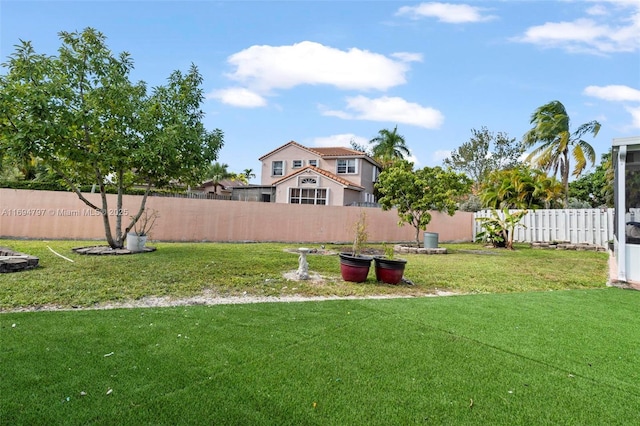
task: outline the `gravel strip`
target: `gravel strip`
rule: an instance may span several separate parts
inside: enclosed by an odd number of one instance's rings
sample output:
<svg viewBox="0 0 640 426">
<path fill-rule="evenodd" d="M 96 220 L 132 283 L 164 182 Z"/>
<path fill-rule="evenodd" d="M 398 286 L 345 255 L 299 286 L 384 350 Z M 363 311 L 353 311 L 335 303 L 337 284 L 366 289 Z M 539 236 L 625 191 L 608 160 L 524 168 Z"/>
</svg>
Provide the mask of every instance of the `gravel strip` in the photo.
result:
<svg viewBox="0 0 640 426">
<path fill-rule="evenodd" d="M 341 300 L 358 300 L 426 297 L 451 296 L 459 293 L 440 291 L 436 293 L 420 296 L 375 295 L 371 296 L 300 296 L 296 295 L 286 296 L 253 296 L 249 295 L 237 296 L 218 296 L 205 294 L 186 298 L 156 297 L 147 297 L 137 300 L 122 302 L 103 303 L 88 307 L 65 307 L 50 305 L 17 308 L 0 311 L 0 313 L 21 312 L 58 311 L 93 310 L 98 310 L 132 308 L 150 308 L 206 305 L 204 306 L 262 303 L 270 303 L 283 302 L 288 303 L 314 301 Z"/>
</svg>

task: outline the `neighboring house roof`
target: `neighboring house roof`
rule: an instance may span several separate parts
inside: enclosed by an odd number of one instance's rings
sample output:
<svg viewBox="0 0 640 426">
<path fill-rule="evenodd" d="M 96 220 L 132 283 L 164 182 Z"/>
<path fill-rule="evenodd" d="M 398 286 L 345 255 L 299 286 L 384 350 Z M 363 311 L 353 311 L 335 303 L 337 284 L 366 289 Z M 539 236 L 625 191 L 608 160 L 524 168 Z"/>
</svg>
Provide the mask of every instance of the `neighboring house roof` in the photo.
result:
<svg viewBox="0 0 640 426">
<path fill-rule="evenodd" d="M 241 186 L 243 187 L 248 185 L 239 180 L 233 180 L 225 179 L 218 182 L 218 186 L 222 188 L 224 191 L 224 189 L 228 189 L 232 187 L 236 187 Z M 204 188 L 214 186 L 213 184 L 213 180 L 207 180 L 201 184 L 199 188 Z"/>
<path fill-rule="evenodd" d="M 283 177 L 272 183 L 273 187 L 285 181 L 303 173 L 311 171 L 315 173 L 326 177 L 348 188 L 360 191 L 364 190 L 364 187 L 356 184 L 336 175 L 325 170 L 314 166 L 307 166 L 303 168 L 289 174 Z"/>
<path fill-rule="evenodd" d="M 259 158 L 259 162 L 280 150 L 290 146 L 295 146 L 301 149 L 305 150 L 322 158 L 342 158 L 347 157 L 364 158 L 381 168 L 380 164 L 363 152 L 344 147 L 306 147 L 294 141 L 291 141 L 273 150 Z"/>
</svg>

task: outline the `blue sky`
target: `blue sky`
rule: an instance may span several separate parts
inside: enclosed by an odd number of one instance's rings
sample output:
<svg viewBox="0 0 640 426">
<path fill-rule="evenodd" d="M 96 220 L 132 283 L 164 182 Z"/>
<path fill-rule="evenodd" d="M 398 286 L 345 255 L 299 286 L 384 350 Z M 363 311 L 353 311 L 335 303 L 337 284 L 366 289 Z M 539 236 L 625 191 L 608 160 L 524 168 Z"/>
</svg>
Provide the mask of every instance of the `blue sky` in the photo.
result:
<svg viewBox="0 0 640 426">
<path fill-rule="evenodd" d="M 470 139 L 472 130 L 485 126 L 492 132 L 503 132 L 519 140 L 529 128 L 530 115 L 536 108 L 554 99 L 562 102 L 570 114 L 573 129 L 590 120 L 599 120 L 603 126 L 597 138 L 587 138 L 599 155 L 609 150 L 612 138 L 640 135 L 640 2 L 636 0 L 574 1 L 457 1 L 443 2 L 367 1 L 61 1 L 0 0 L 0 56 L 4 62 L 20 39 L 32 41 L 37 52 L 54 54 L 60 43 L 56 33 L 93 27 L 104 33 L 113 52 L 129 51 L 136 65 L 131 79 L 145 81 L 151 86 L 161 85 L 175 68 L 186 71 L 193 62 L 204 76 L 206 127 L 223 129 L 226 141 L 218 159 L 236 173 L 251 168 L 259 176 L 251 182 L 259 184 L 260 156 L 291 140 L 310 146 L 348 146 L 351 140 L 364 145 L 382 129 L 397 129 L 405 137 L 417 167 L 440 165 L 449 152 Z"/>
</svg>

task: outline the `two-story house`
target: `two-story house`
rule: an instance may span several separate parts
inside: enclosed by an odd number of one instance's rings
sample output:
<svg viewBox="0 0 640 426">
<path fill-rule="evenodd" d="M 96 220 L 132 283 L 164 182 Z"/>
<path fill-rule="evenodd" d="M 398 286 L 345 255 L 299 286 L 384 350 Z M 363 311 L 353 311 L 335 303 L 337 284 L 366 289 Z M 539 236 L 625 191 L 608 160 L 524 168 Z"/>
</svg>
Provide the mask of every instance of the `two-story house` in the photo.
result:
<svg viewBox="0 0 640 426">
<path fill-rule="evenodd" d="M 306 147 L 293 140 L 260 157 L 262 164 L 261 187 L 274 187 L 274 193 L 276 203 L 332 205 L 337 206 L 350 205 L 356 203 L 372 203 L 376 201 L 374 195 L 374 186 L 382 166 L 363 152 L 343 147 Z"/>
</svg>

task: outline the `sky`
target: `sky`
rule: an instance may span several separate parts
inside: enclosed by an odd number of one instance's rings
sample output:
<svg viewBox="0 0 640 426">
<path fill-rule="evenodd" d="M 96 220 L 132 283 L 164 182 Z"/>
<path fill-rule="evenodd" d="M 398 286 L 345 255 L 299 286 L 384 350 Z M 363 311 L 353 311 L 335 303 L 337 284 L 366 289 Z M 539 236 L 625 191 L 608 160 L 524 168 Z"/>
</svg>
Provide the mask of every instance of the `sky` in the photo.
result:
<svg viewBox="0 0 640 426">
<path fill-rule="evenodd" d="M 218 159 L 237 174 L 251 168 L 257 176 L 250 183 L 260 183 L 261 156 L 292 140 L 309 147 L 365 145 L 382 129 L 397 130 L 405 139 L 416 167 L 441 165 L 450 152 L 471 139 L 473 129 L 485 128 L 494 133 L 502 132 L 519 141 L 531 127 L 530 118 L 535 109 L 555 99 L 563 103 L 569 113 L 572 130 L 595 119 L 603 125 L 597 137 L 584 137 L 596 149 L 597 159 L 610 150 L 612 139 L 640 135 L 640 0 L 441 1 L 437 2 L 383 1 L 92 1 L 62 1 L 0 0 L 0 61 L 4 63 L 20 40 L 30 40 L 38 53 L 55 54 L 60 46 L 58 32 L 95 28 L 107 36 L 107 44 L 114 53 L 129 52 L 134 61 L 133 81 L 143 80 L 151 87 L 163 85 L 173 70 L 186 71 L 195 63 L 203 77 L 205 127 L 223 130 L 225 142 Z"/>
</svg>

